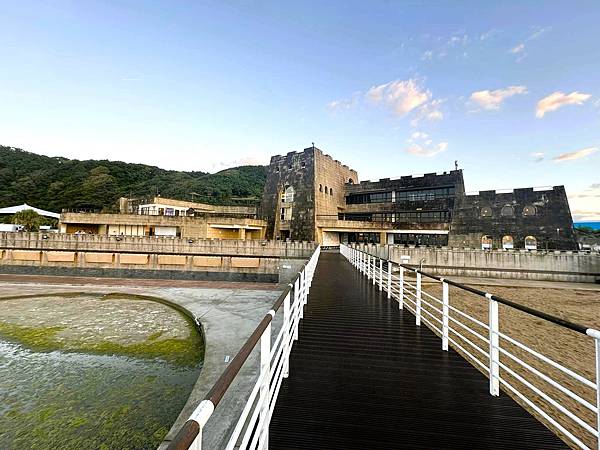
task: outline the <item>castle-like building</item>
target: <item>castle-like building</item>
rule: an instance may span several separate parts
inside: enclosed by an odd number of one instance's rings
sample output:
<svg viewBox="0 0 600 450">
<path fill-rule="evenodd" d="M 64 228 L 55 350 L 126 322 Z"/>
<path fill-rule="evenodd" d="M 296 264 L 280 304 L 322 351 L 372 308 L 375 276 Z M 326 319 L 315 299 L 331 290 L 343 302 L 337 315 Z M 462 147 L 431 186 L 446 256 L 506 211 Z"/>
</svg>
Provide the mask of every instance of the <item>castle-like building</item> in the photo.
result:
<svg viewBox="0 0 600 450">
<path fill-rule="evenodd" d="M 358 173 L 313 146 L 301 152 L 291 152 L 283 156 L 272 156 L 269 167 L 259 213 L 266 219 L 266 237 L 275 239 L 314 240 L 326 246 L 355 242 L 463 247 L 490 249 L 547 249 L 574 250 L 578 248 L 564 185 L 550 188 L 525 188 L 508 191 L 483 191 L 473 195 L 465 192 L 462 170 L 403 177 L 376 181 L 358 181 Z"/>
</svg>

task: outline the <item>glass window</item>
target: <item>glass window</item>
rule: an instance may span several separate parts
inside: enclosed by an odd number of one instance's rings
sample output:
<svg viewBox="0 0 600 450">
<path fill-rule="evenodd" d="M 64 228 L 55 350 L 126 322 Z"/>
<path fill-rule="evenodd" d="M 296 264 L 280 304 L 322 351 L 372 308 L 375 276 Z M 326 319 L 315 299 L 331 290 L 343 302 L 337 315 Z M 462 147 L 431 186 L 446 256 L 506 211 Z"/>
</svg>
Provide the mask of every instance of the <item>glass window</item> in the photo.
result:
<svg viewBox="0 0 600 450">
<path fill-rule="evenodd" d="M 508 205 L 505 206 L 501 208 L 501 216 L 504 217 L 514 217 L 514 209 L 512 206 Z"/>
<path fill-rule="evenodd" d="M 282 201 L 285 203 L 292 203 L 294 200 L 294 196 L 295 192 L 293 187 L 289 185 L 285 190 L 283 194 Z"/>
<path fill-rule="evenodd" d="M 523 212 L 523 216 L 535 216 L 537 211 L 536 212 L 536 207 L 532 205 L 528 205 L 524 207 Z"/>
<path fill-rule="evenodd" d="M 480 211 L 480 216 L 483 217 L 492 217 L 493 213 L 492 214 L 492 209 L 489 207 L 482 207 Z"/>
</svg>

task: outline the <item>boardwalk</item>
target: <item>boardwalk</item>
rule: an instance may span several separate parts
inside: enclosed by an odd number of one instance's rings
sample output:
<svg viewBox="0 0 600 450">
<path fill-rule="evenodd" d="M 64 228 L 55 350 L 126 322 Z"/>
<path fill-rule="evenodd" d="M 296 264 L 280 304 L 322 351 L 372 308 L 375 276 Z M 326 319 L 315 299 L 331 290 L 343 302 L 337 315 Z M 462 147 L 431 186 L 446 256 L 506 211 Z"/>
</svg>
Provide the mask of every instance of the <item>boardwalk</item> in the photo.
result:
<svg viewBox="0 0 600 450">
<path fill-rule="evenodd" d="M 488 380 L 454 351 L 442 352 L 439 338 L 424 326 L 416 327 L 413 316 L 407 311 L 399 311 L 397 303 L 389 300 L 356 271 L 341 255 L 325 252 L 321 256 L 310 294 L 310 300 L 300 328 L 300 339 L 295 343 L 290 360 L 290 378 L 283 383 L 270 427 L 270 449 L 342 449 L 346 450 L 414 448 L 427 449 L 547 449 L 568 448 L 554 435 L 507 396 L 493 397 L 488 395 Z"/>
</svg>

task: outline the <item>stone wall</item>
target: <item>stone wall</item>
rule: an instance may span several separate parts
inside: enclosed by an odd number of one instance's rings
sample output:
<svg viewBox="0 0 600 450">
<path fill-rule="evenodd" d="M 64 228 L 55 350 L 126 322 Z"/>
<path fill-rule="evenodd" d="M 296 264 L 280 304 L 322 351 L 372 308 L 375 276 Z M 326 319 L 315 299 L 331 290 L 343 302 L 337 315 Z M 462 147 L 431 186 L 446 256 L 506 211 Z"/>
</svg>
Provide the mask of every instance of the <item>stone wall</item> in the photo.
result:
<svg viewBox="0 0 600 450">
<path fill-rule="evenodd" d="M 194 239 L 167 237 L 143 236 L 138 237 L 130 236 L 83 235 L 53 233 L 22 233 L 0 232 L 0 249 L 35 250 L 85 251 L 94 252 L 144 253 L 167 254 L 238 256 L 256 256 L 290 258 L 309 258 L 317 244 L 310 242 L 290 242 L 246 240 Z"/>
<path fill-rule="evenodd" d="M 401 262 L 403 256 L 409 257 L 408 265 L 419 265 L 420 261 L 424 260 L 423 266 L 426 271 L 440 275 L 455 276 L 482 277 L 553 281 L 564 281 L 600 283 L 600 253 L 564 251 L 530 251 L 520 250 L 506 251 L 498 250 L 492 251 L 421 247 L 417 248 L 407 248 L 402 246 L 376 245 L 366 245 L 358 244 L 359 248 L 369 253 L 397 263 Z"/>
<path fill-rule="evenodd" d="M 502 237 L 512 235 L 515 249 L 525 249 L 524 239 L 528 236 L 536 237 L 538 249 L 578 250 L 578 246 L 573 229 L 572 219 L 564 186 L 556 186 L 552 188 L 540 190 L 532 188 L 517 189 L 507 192 L 483 191 L 475 195 L 464 195 L 457 198 L 449 239 L 449 246 L 481 248 L 482 236 L 490 236 L 493 241 L 493 248 L 502 249 Z M 526 211 L 533 213 L 526 216 Z"/>
</svg>

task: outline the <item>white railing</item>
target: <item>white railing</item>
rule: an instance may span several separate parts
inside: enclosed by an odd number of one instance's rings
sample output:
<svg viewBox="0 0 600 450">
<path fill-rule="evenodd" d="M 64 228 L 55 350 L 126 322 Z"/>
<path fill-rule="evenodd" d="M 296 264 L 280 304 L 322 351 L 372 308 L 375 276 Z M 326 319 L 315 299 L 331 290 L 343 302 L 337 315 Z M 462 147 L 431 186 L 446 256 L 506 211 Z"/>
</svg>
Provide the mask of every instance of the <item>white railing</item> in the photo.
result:
<svg viewBox="0 0 600 450">
<path fill-rule="evenodd" d="M 450 344 L 470 362 L 488 376 L 490 395 L 499 396 L 501 386 L 528 407 L 541 421 L 546 423 L 573 446 L 584 449 L 600 448 L 600 331 L 567 321 L 479 290 L 461 284 L 445 278 L 429 274 L 417 268 L 383 259 L 349 246 L 341 244 L 340 253 L 382 291 L 387 291 L 387 298 L 398 300 L 399 309 L 407 308 L 415 317 L 415 324 L 419 326 L 424 323 L 442 339 L 441 349 L 447 351 Z M 595 380 L 591 380 L 524 344 L 500 330 L 499 303 L 592 338 L 595 351 Z M 487 320 L 481 320 L 464 310 L 450 304 L 450 285 L 486 299 L 488 306 Z M 434 286 L 441 284 L 441 299 L 424 291 L 423 277 L 433 280 Z M 407 280 L 408 273 L 415 274 L 415 282 Z"/>
<path fill-rule="evenodd" d="M 298 339 L 298 327 L 303 315 L 304 307 L 307 303 L 313 277 L 320 253 L 318 246 L 311 258 L 269 311 L 204 399 L 168 446 L 168 450 L 185 449 L 202 450 L 202 432 L 217 406 L 253 349 L 260 343 L 260 366 L 254 386 L 240 414 L 226 445 L 225 449 L 268 449 L 270 421 L 283 378 L 287 378 L 289 373 L 289 359 L 293 343 Z M 279 311 L 282 315 L 282 325 L 273 342 L 272 336 L 272 320 Z"/>
</svg>

